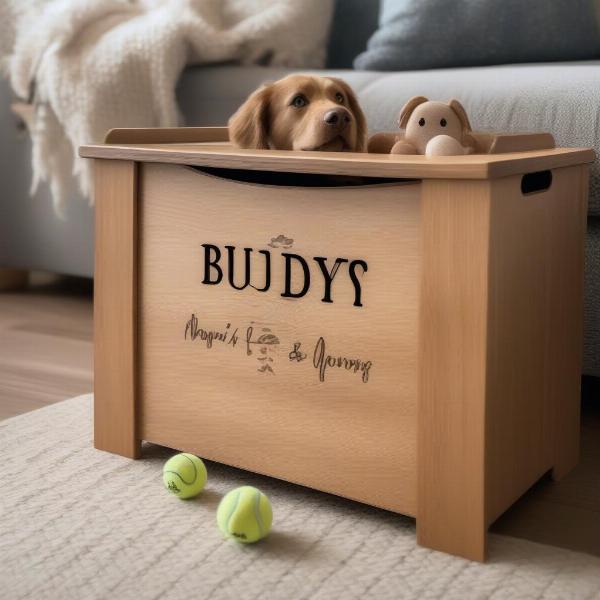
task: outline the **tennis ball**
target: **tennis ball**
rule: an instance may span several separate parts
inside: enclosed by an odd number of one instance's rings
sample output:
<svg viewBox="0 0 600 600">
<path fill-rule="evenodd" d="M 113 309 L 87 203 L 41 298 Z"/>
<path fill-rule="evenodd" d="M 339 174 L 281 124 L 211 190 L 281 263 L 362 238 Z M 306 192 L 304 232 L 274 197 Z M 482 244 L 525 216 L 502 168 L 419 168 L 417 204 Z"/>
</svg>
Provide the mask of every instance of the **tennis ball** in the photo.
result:
<svg viewBox="0 0 600 600">
<path fill-rule="evenodd" d="M 187 453 L 180 453 L 170 458 L 165 464 L 163 468 L 163 481 L 166 488 L 173 494 L 183 499 L 191 498 L 198 495 L 205 486 L 207 479 L 207 470 L 202 460 L 194 455 Z"/>
<path fill-rule="evenodd" d="M 272 509 L 271 504 L 267 496 L 255 487 L 249 486 L 242 486 L 231 491 L 224 496 L 219 505 L 217 513 L 217 523 L 221 531 L 228 537 L 242 543 L 253 543 L 267 536 L 270 532 L 272 521 Z"/>
</svg>

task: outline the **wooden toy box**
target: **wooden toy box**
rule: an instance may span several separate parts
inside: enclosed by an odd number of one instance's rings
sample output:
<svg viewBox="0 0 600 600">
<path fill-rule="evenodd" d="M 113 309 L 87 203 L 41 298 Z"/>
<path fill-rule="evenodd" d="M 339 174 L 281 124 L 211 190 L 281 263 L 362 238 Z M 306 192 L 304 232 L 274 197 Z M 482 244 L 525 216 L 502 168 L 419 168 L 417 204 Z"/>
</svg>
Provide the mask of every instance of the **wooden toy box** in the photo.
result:
<svg viewBox="0 0 600 600">
<path fill-rule="evenodd" d="M 246 151 L 230 147 L 225 128 L 170 130 L 113 130 L 105 144 L 81 147 L 82 156 L 95 159 L 96 244 L 95 316 L 95 444 L 98 448 L 138 458 L 142 439 L 416 517 L 419 544 L 483 561 L 487 527 L 549 469 L 560 478 L 577 462 L 579 435 L 579 385 L 581 369 L 583 256 L 589 164 L 595 155 L 587 149 L 549 149 L 515 153 L 437 158 L 310 152 Z"/>
</svg>

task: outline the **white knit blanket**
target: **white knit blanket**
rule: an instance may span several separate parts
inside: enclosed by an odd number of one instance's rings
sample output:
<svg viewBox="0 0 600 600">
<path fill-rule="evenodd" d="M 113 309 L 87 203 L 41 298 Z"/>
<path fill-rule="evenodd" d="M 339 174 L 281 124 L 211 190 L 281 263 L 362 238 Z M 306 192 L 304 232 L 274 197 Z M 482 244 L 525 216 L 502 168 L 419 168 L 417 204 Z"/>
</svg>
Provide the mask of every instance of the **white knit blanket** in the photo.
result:
<svg viewBox="0 0 600 600">
<path fill-rule="evenodd" d="M 89 165 L 76 157 L 80 144 L 102 141 L 107 130 L 114 127 L 150 127 L 175 126 L 179 123 L 174 88 L 185 65 L 235 60 L 244 63 L 260 62 L 273 65 L 319 68 L 323 62 L 334 0 L 0 0 L 0 64 L 9 76 L 17 96 L 35 101 L 36 116 L 33 128 L 33 190 L 42 179 L 50 183 L 55 204 L 59 211 L 68 194 L 72 176 L 78 176 L 83 193 L 89 197 L 90 183 Z"/>
<path fill-rule="evenodd" d="M 173 452 L 156 446 L 146 446 L 141 460 L 135 461 L 96 450 L 92 446 L 92 396 L 82 396 L 0 423 L 0 599 L 105 600 L 193 599 L 342 600 L 596 600 L 600 599 L 600 558 L 506 537 L 491 535 L 489 564 L 475 563 L 416 546 L 414 521 L 391 513 L 290 484 L 208 462 L 209 479 L 203 494 L 194 500 L 182 501 L 168 494 L 162 486 L 162 464 Z M 267 539 L 250 547 L 223 540 L 216 526 L 216 508 L 221 497 L 232 488 L 245 484 L 257 486 L 270 496 L 274 511 L 273 531 Z"/>
</svg>

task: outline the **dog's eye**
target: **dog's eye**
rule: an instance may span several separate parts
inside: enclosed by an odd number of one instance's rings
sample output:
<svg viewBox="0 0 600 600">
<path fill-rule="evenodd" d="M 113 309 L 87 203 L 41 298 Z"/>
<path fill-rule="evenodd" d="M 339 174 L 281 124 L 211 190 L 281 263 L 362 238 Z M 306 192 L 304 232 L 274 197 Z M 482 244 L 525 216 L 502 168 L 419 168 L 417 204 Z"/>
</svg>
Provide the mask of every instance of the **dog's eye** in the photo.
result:
<svg viewBox="0 0 600 600">
<path fill-rule="evenodd" d="M 443 127 L 446 127 L 447 123 L 446 119 L 444 118 L 443 117 L 440 121 L 440 125 Z"/>
<path fill-rule="evenodd" d="M 296 108 L 300 108 L 306 106 L 308 103 L 308 101 L 304 95 L 300 94 L 298 94 L 293 98 L 290 105 Z"/>
<path fill-rule="evenodd" d="M 425 126 L 425 122 L 426 123 L 424 118 L 421 118 L 418 123 L 421 127 Z"/>
<path fill-rule="evenodd" d="M 343 94 L 342 94 L 338 92 L 335 97 L 337 102 L 341 104 L 345 103 L 344 102 L 344 98 Z"/>
</svg>

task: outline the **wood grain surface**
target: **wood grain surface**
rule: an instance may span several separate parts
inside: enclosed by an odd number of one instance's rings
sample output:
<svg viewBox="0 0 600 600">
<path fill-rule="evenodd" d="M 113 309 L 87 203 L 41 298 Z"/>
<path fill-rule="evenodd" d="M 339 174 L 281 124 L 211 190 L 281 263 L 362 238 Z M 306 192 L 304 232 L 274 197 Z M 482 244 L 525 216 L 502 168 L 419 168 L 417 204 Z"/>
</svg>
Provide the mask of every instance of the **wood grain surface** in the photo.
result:
<svg viewBox="0 0 600 600">
<path fill-rule="evenodd" d="M 212 177 L 181 166 L 144 164 L 141 177 L 140 336 L 141 435 L 145 439 L 194 452 L 206 457 L 412 515 L 416 514 L 417 283 L 419 279 L 419 184 L 404 184 L 349 188 L 292 188 L 244 184 Z M 203 286 L 203 243 L 238 246 L 237 283 L 242 282 L 242 248 L 266 249 L 272 253 L 272 283 L 269 292 L 232 289 L 227 282 Z M 323 281 L 313 256 L 327 257 L 329 269 L 337 257 L 366 260 L 369 270 L 361 276 L 363 307 L 354 306 L 355 291 L 348 276 L 348 264 L 341 267 L 332 286 L 333 303 L 322 303 Z M 310 263 L 311 288 L 303 299 L 283 298 L 283 265 L 281 252 L 299 253 Z M 333 367 L 326 368 L 323 382 L 313 360 L 320 337 L 325 341 L 325 354 L 372 362 L 367 381 L 360 372 Z M 238 330 L 238 344 L 184 339 L 186 323 L 194 313 L 200 328 L 210 331 Z M 253 327 L 254 339 L 263 333 L 275 335 L 280 342 L 261 355 L 260 344 L 252 344 L 249 356 L 245 342 L 248 326 Z M 253 259 L 253 285 L 262 286 L 265 274 L 264 258 Z M 294 240 L 288 250 L 267 246 L 279 234 Z M 296 341 L 307 357 L 301 361 L 289 360 Z M 299 269 L 292 271 L 292 290 L 302 288 Z M 274 372 L 259 372 L 262 364 L 270 364 Z"/>
<path fill-rule="evenodd" d="M 419 178 L 486 179 L 561 167 L 594 161 L 596 155 L 592 149 L 563 148 L 506 154 L 441 157 L 409 156 L 356 153 L 283 151 L 271 150 L 241 150 L 226 142 L 204 143 L 103 144 L 81 146 L 80 153 L 81 157 L 127 160 L 229 168 L 382 177 Z"/>
<path fill-rule="evenodd" d="M 95 220 L 95 277 L 94 322 L 95 353 L 94 358 L 94 423 L 95 447 L 131 457 L 138 457 L 140 450 L 136 407 L 137 389 L 137 267 L 137 166 L 134 162 L 98 160 L 94 164 Z"/>
<path fill-rule="evenodd" d="M 429 180 L 422 183 L 422 268 L 420 318 L 418 436 L 418 501 L 417 536 L 420 544 L 476 560 L 484 560 L 486 551 L 485 494 L 485 441 L 488 279 L 489 209 L 489 182 L 437 181 Z"/>
<path fill-rule="evenodd" d="M 229 140 L 228 127 L 183 127 L 181 128 L 117 128 L 109 130 L 106 135 L 105 140 L 105 144 L 143 144 L 154 143 L 225 142 Z"/>
<path fill-rule="evenodd" d="M 584 238 L 587 209 L 587 165 L 554 170 L 551 188 L 540 193 L 520 194 L 520 177 L 505 178 L 494 183 L 491 199 L 489 271 L 487 398 L 486 419 L 486 523 L 491 523 L 530 486 L 548 470 L 554 469 L 556 477 L 563 476 L 576 465 L 579 454 L 579 381 L 582 363 Z"/>
</svg>

